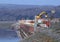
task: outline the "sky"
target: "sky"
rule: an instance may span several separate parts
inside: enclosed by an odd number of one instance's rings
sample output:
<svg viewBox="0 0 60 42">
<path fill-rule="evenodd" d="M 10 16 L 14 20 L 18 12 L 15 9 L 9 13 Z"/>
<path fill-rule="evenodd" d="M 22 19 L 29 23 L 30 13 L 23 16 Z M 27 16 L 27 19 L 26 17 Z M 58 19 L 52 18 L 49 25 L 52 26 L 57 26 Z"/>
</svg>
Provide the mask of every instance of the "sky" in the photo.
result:
<svg viewBox="0 0 60 42">
<path fill-rule="evenodd" d="M 0 0 L 0 4 L 17 4 L 22 5 L 20 4 L 25 5 L 57 5 L 55 6 L 60 5 L 60 0 Z"/>
</svg>

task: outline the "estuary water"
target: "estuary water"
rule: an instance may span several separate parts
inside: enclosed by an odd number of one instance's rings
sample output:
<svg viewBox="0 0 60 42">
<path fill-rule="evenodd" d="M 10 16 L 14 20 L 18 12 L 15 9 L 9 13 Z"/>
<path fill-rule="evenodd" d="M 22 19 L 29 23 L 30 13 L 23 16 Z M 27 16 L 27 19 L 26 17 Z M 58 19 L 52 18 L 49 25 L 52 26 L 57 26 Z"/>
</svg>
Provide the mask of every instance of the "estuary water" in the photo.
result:
<svg viewBox="0 0 60 42">
<path fill-rule="evenodd" d="M 0 38 L 0 42 L 19 42 L 19 39 L 17 38 L 10 38 L 12 39 L 6 38 Z"/>
<path fill-rule="evenodd" d="M 1 29 L 0 27 L 0 42 L 19 42 L 20 40 L 17 35 L 15 31 L 13 31 L 6 29 Z"/>
</svg>

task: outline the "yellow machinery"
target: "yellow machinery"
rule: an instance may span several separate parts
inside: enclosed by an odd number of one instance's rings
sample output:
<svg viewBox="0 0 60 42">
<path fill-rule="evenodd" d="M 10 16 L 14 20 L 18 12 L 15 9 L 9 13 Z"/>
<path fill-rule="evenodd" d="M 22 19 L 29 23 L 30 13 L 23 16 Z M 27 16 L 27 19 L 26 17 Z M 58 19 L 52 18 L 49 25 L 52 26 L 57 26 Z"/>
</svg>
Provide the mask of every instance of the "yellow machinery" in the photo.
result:
<svg viewBox="0 0 60 42">
<path fill-rule="evenodd" d="M 40 28 L 44 27 L 48 28 L 50 24 L 49 20 L 47 19 L 42 18 L 43 14 L 46 18 L 48 18 L 48 14 L 44 11 L 42 11 L 39 15 L 35 16 L 35 21 L 34 26 L 34 30 L 35 32 L 37 27 L 42 27 Z"/>
<path fill-rule="evenodd" d="M 41 15 L 45 15 L 46 19 L 48 17 L 47 13 L 44 11 L 42 12 L 38 15 L 37 14 L 36 19 L 39 19 L 43 16 Z"/>
</svg>

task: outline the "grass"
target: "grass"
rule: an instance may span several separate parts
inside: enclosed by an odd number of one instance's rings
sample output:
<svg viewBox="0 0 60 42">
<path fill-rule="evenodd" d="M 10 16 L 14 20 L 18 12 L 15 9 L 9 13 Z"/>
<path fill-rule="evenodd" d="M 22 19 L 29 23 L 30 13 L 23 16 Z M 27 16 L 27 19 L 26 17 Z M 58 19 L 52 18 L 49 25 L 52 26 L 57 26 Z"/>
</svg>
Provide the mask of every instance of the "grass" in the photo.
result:
<svg viewBox="0 0 60 42">
<path fill-rule="evenodd" d="M 51 37 L 41 33 L 34 33 L 36 34 L 26 39 L 21 41 L 22 42 L 58 42 L 58 41 Z"/>
</svg>

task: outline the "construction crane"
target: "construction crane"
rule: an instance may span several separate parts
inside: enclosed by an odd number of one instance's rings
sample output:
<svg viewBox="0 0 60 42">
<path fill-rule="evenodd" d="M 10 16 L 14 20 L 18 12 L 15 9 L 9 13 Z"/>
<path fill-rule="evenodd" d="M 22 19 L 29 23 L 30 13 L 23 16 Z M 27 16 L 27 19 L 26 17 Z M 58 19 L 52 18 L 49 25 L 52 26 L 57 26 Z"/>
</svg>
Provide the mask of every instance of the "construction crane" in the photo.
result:
<svg viewBox="0 0 60 42">
<path fill-rule="evenodd" d="M 48 19 L 47 19 L 42 18 L 43 14 L 46 18 L 48 18 L 48 16 L 47 12 L 43 11 L 41 13 L 36 16 L 35 17 L 34 29 L 35 32 L 36 30 L 37 27 L 41 28 L 39 27 L 43 28 L 41 27 L 45 28 L 48 28 L 50 25 L 50 23 Z"/>
<path fill-rule="evenodd" d="M 42 18 L 42 17 L 44 14 L 47 19 L 48 15 L 44 10 L 43 12 L 42 12 L 35 17 L 38 19 Z"/>
</svg>

